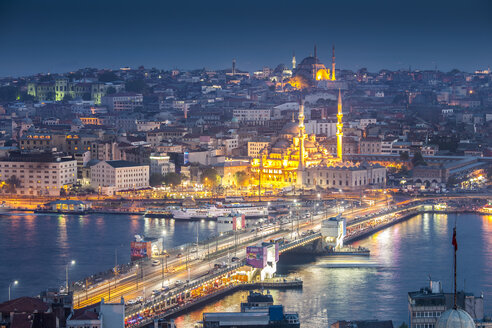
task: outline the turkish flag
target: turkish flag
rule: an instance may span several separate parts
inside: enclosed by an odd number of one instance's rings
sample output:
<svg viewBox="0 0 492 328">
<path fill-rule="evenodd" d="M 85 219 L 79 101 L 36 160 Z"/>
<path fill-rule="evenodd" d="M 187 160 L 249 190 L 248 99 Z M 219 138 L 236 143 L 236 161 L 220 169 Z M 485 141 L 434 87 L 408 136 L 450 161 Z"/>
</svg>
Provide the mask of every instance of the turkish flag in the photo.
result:
<svg viewBox="0 0 492 328">
<path fill-rule="evenodd" d="M 454 247 L 455 251 L 459 250 L 458 249 L 458 246 L 456 238 L 456 228 L 453 228 L 453 233 L 452 244 Z"/>
</svg>

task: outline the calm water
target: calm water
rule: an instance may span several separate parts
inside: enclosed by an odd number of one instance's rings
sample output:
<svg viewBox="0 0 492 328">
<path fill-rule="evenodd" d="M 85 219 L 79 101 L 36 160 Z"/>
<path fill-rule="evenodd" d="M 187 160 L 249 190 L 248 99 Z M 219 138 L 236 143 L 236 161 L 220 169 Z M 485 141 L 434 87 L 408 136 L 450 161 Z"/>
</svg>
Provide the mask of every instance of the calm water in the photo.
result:
<svg viewBox="0 0 492 328">
<path fill-rule="evenodd" d="M 392 319 L 398 324 L 408 320 L 407 307 L 407 293 L 427 285 L 429 275 L 435 280 L 441 280 L 446 291 L 452 291 L 452 255 L 451 236 L 455 216 L 437 215 L 423 215 L 396 225 L 360 241 L 356 244 L 371 248 L 371 258 L 343 258 L 282 256 L 279 265 L 280 273 L 304 278 L 304 287 L 302 291 L 272 291 L 275 301 L 285 305 L 288 310 L 299 311 L 303 327 L 327 327 L 329 322 L 344 319 Z M 35 295 L 45 288 L 63 285 L 65 278 L 64 264 L 73 258 L 78 262 L 70 271 L 70 279 L 83 277 L 114 266 L 116 248 L 118 249 L 118 263 L 129 262 L 129 244 L 135 234 L 143 234 L 150 237 L 159 237 L 165 229 L 165 248 L 171 248 L 196 239 L 196 223 L 200 226 L 200 240 L 215 232 L 215 224 L 211 222 L 176 222 L 172 220 L 144 219 L 138 216 L 105 215 L 70 216 L 20 214 L 0 217 L 0 302 L 7 299 L 8 283 L 16 278 L 20 284 L 12 289 L 13 297 L 24 295 Z M 466 278 L 466 289 L 478 295 L 483 291 L 485 296 L 485 313 L 492 314 L 492 217 L 467 214 L 458 216 L 458 287 L 463 288 Z M 246 293 L 237 293 L 176 320 L 178 327 L 193 327 L 194 323 L 200 320 L 202 311 L 238 311 L 240 302 L 245 299 Z"/>
<path fill-rule="evenodd" d="M 0 301 L 8 300 L 8 286 L 11 281 L 18 280 L 19 284 L 12 288 L 12 298 L 27 295 L 36 295 L 46 288 L 64 285 L 65 279 L 65 264 L 74 259 L 76 263 L 70 270 L 70 280 L 81 279 L 94 273 L 107 270 L 114 266 L 116 248 L 118 263 L 125 263 L 130 261 L 130 243 L 136 234 L 159 238 L 165 230 L 164 247 L 168 249 L 196 240 L 196 225 L 199 224 L 200 240 L 215 233 L 216 227 L 214 222 L 177 222 L 173 220 L 155 219 L 145 219 L 141 216 L 109 215 L 91 215 L 85 216 L 28 214 L 22 213 L 17 215 L 0 216 Z"/>
<path fill-rule="evenodd" d="M 303 291 L 272 291 L 276 303 L 285 305 L 287 309 L 300 312 L 302 327 L 327 327 L 329 323 L 339 320 L 386 319 L 393 320 L 397 326 L 403 321 L 408 321 L 407 294 L 427 285 L 429 274 L 433 280 L 442 280 L 445 291 L 452 291 L 452 267 L 453 263 L 451 239 L 455 216 L 437 215 L 422 215 L 389 228 L 356 243 L 371 249 L 371 258 L 332 258 L 324 257 L 312 258 L 288 256 L 282 256 L 279 265 L 280 273 L 303 277 L 304 281 Z M 485 313 L 492 314 L 492 216 L 483 216 L 467 214 L 458 216 L 458 289 L 462 289 L 466 282 L 466 290 L 478 295 L 483 291 L 485 298 Z M 201 320 L 201 312 L 226 311 L 239 311 L 239 303 L 245 299 L 247 292 L 239 292 L 189 314 L 176 319 L 177 327 L 193 327 L 194 323 Z"/>
</svg>

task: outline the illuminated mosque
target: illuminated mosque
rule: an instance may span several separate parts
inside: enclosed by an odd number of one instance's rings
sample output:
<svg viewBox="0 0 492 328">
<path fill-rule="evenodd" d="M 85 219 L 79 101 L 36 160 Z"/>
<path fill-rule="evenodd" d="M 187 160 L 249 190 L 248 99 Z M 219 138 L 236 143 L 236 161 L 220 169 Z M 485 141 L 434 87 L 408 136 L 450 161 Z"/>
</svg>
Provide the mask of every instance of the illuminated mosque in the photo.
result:
<svg viewBox="0 0 492 328">
<path fill-rule="evenodd" d="M 298 123 L 293 119 L 282 128 L 277 139 L 269 146 L 260 151 L 258 157 L 251 160 L 251 171 L 256 177 L 256 182 L 263 188 L 283 188 L 291 186 L 304 189 L 316 188 L 355 189 L 372 185 L 381 185 L 385 183 L 386 175 L 386 169 L 378 164 L 358 163 L 343 161 L 342 145 L 343 141 L 342 102 L 341 92 L 339 89 L 336 132 L 337 144 L 337 154 L 332 154 L 319 142 L 314 134 L 309 135 L 305 133 L 304 117 L 304 104 L 302 98 L 299 106 Z"/>
<path fill-rule="evenodd" d="M 335 47 L 332 48 L 332 63 L 331 68 L 326 68 L 324 64 L 321 63 L 317 56 L 317 48 L 315 44 L 314 49 L 314 56 L 310 56 L 303 59 L 299 65 L 296 65 L 296 59 L 294 54 L 292 61 L 293 76 L 289 79 L 288 84 L 297 89 L 302 89 L 306 87 L 310 87 L 315 86 L 318 81 L 336 81 L 335 70 Z"/>
</svg>

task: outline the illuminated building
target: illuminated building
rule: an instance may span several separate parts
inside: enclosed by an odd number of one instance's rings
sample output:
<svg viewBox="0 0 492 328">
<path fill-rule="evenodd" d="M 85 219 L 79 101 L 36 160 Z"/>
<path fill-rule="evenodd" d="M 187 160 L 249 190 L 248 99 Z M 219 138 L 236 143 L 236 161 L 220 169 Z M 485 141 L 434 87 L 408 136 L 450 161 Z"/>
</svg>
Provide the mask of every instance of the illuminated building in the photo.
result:
<svg viewBox="0 0 492 328">
<path fill-rule="evenodd" d="M 342 110 L 341 95 L 341 91 L 339 90 L 338 106 L 337 119 L 337 130 L 336 134 L 337 138 L 337 157 L 341 162 L 342 160 L 342 155 L 343 129 L 343 125 L 342 121 L 343 115 Z"/>
<path fill-rule="evenodd" d="M 318 81 L 336 81 L 335 70 L 335 60 L 334 45 L 333 47 L 332 64 L 331 68 L 326 68 L 324 64 L 321 63 L 317 56 L 317 49 L 315 44 L 314 49 L 314 56 L 310 56 L 303 59 L 300 64 L 296 66 L 295 56 L 293 56 L 292 65 L 293 63 L 293 71 L 294 75 L 288 82 L 291 86 L 297 89 L 301 89 L 307 86 L 315 86 Z"/>
<path fill-rule="evenodd" d="M 48 196 L 59 196 L 62 188 L 66 189 L 76 183 L 77 179 L 77 161 L 70 157 L 62 157 L 49 153 L 45 153 L 35 152 L 31 153 L 23 152 L 11 152 L 9 157 L 4 159 L 0 160 L 0 180 L 5 181 L 14 176 L 18 179 L 19 183 L 14 192 L 19 195 Z"/>
<path fill-rule="evenodd" d="M 164 154 L 153 153 L 150 157 L 150 174 L 158 173 L 157 174 L 165 175 L 172 172 L 174 173 L 175 171 L 175 167 L 174 163 L 170 161 L 170 156 L 164 153 Z"/>
<path fill-rule="evenodd" d="M 347 161 L 343 161 L 343 118 L 341 92 L 339 91 L 337 122 L 337 147 L 336 152 L 332 152 L 317 140 L 315 134 L 306 135 L 306 128 L 304 124 L 304 104 L 302 100 L 299 106 L 298 123 L 293 120 L 285 125 L 279 134 L 279 138 L 259 152 L 258 157 L 252 159 L 250 167 L 257 184 L 264 188 L 282 188 L 295 185 L 299 188 L 314 188 L 318 187 L 325 188 L 351 189 L 373 185 L 384 185 L 386 177 L 386 169 L 378 164 L 374 165 L 366 163 L 360 164 Z"/>
<path fill-rule="evenodd" d="M 32 96 L 39 101 L 51 100 L 60 101 L 64 100 L 65 96 L 69 96 L 73 99 L 80 99 L 89 98 L 97 104 L 100 104 L 102 98 L 106 93 L 107 86 L 103 83 L 92 83 L 70 82 L 68 78 L 62 77 L 54 79 L 56 81 L 50 82 L 28 83 L 28 94 Z"/>
<path fill-rule="evenodd" d="M 149 165 L 143 165 L 123 160 L 111 160 L 109 161 L 102 161 L 92 166 L 90 172 L 91 186 L 96 190 L 105 194 L 112 195 L 118 191 L 135 190 L 149 187 Z"/>
</svg>

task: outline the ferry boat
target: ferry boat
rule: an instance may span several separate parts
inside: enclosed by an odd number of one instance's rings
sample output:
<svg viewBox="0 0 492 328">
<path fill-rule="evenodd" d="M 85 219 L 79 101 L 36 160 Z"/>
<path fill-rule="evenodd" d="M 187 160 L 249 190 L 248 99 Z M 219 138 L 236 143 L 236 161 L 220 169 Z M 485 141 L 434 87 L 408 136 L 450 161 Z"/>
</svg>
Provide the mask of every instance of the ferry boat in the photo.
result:
<svg viewBox="0 0 492 328">
<path fill-rule="evenodd" d="M 171 209 L 167 208 L 148 208 L 145 212 L 144 216 L 150 218 L 172 218 L 173 216 Z"/>
<path fill-rule="evenodd" d="M 268 216 L 268 207 L 263 205 L 257 206 L 250 204 L 228 204 L 223 206 L 219 206 L 213 205 L 204 207 L 194 208 L 180 208 L 171 210 L 172 216 L 175 219 L 215 219 L 218 217 L 228 216 L 234 213 L 241 215 L 245 215 L 246 218 L 256 218 Z"/>
<path fill-rule="evenodd" d="M 205 207 L 203 208 L 182 208 L 172 209 L 171 212 L 173 218 L 179 220 L 188 220 L 192 219 L 196 220 L 205 219 L 210 219 L 214 218 L 212 211 Z"/>
</svg>

